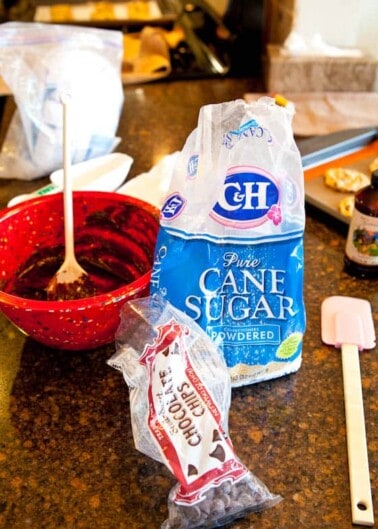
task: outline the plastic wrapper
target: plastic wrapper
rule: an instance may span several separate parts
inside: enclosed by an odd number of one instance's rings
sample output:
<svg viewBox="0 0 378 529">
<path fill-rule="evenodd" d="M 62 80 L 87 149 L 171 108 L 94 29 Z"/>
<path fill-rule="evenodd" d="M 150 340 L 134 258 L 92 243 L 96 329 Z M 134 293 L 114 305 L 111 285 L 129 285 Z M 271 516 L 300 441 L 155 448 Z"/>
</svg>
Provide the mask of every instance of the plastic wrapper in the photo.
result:
<svg viewBox="0 0 378 529">
<path fill-rule="evenodd" d="M 231 399 L 231 384 L 226 364 L 220 351 L 203 330 L 189 317 L 158 296 L 154 296 L 126 302 L 121 312 L 121 322 L 116 336 L 117 352 L 108 361 L 109 365 L 121 371 L 129 388 L 132 427 L 135 446 L 142 453 L 166 465 L 178 481 L 168 495 L 168 517 L 161 529 L 187 529 L 219 527 L 249 513 L 271 507 L 281 500 L 280 496 L 272 494 L 264 484 L 250 472 L 235 455 L 228 430 L 228 415 Z"/>
<path fill-rule="evenodd" d="M 190 134 L 176 160 L 168 193 L 161 210 L 159 232 L 155 251 L 150 291 L 161 295 L 196 321 L 221 348 L 228 366 L 233 387 L 278 377 L 297 371 L 301 365 L 303 336 L 305 328 L 305 311 L 303 293 L 304 268 L 303 241 L 305 221 L 303 172 L 300 154 L 294 140 L 292 128 L 293 105 L 281 106 L 271 97 L 263 97 L 252 103 L 238 100 L 201 107 L 196 129 Z"/>
<path fill-rule="evenodd" d="M 76 163 L 109 153 L 118 145 L 120 139 L 115 136 L 124 99 L 122 83 L 120 74 L 123 54 L 123 41 L 122 32 L 118 31 L 76 26 L 15 22 L 0 24 L 0 74 L 11 90 L 17 107 L 9 125 L 0 154 L 0 178 L 10 178 L 30 180 L 47 175 L 62 166 L 63 115 L 61 97 L 65 93 L 70 93 L 72 97 L 73 132 L 72 137 L 72 162 Z"/>
</svg>

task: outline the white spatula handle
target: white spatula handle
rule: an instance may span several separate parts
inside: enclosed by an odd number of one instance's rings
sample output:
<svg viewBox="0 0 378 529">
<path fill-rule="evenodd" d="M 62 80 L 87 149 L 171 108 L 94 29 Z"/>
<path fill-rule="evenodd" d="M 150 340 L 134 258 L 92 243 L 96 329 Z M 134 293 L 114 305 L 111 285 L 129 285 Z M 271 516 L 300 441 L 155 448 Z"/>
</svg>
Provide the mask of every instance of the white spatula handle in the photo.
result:
<svg viewBox="0 0 378 529">
<path fill-rule="evenodd" d="M 353 344 L 343 344 L 341 348 L 342 354 L 342 359 L 346 424 L 349 468 L 350 490 L 352 514 L 352 522 L 357 525 L 374 526 L 374 517 L 370 481 L 368 457 L 361 381 L 359 357 L 358 347 Z"/>
</svg>

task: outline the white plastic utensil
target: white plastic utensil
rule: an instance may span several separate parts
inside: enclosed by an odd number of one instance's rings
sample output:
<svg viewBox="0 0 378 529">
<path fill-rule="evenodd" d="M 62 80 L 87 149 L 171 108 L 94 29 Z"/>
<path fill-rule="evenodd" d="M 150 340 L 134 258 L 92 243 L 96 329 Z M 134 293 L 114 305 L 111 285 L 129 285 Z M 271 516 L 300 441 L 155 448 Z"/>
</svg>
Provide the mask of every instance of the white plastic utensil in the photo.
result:
<svg viewBox="0 0 378 529">
<path fill-rule="evenodd" d="M 94 289 L 92 285 L 88 274 L 80 265 L 75 257 L 74 244 L 74 232 L 73 207 L 72 184 L 70 171 L 71 161 L 71 97 L 69 93 L 62 96 L 63 114 L 63 153 L 64 187 L 63 194 L 65 257 L 62 265 L 50 281 L 47 287 L 47 298 L 50 300 L 71 300 L 90 296 L 94 294 Z"/>
<path fill-rule="evenodd" d="M 73 189 L 104 191 L 115 191 L 124 182 L 132 164 L 133 160 L 129 155 L 122 153 L 113 153 L 71 165 L 71 175 L 73 183 Z M 50 180 L 56 185 L 62 187 L 63 185 L 64 173 L 62 168 L 50 174 Z"/>
<path fill-rule="evenodd" d="M 324 300 L 321 307 L 321 331 L 323 343 L 341 347 L 347 439 L 352 520 L 353 524 L 368 526 L 374 526 L 374 516 L 370 480 L 362 390 L 359 357 L 359 350 L 375 348 L 375 334 L 373 318 L 369 301 L 362 299 L 343 296 L 332 296 Z"/>
<path fill-rule="evenodd" d="M 134 159 L 125 153 L 112 153 L 71 165 L 72 190 L 101 191 L 115 191 L 122 185 L 126 178 Z M 11 199 L 8 203 L 8 207 L 15 205 L 31 198 L 59 192 L 63 190 L 64 174 L 64 170 L 60 169 L 53 172 L 50 176 L 51 182 L 45 186 L 31 193 L 19 195 Z"/>
</svg>

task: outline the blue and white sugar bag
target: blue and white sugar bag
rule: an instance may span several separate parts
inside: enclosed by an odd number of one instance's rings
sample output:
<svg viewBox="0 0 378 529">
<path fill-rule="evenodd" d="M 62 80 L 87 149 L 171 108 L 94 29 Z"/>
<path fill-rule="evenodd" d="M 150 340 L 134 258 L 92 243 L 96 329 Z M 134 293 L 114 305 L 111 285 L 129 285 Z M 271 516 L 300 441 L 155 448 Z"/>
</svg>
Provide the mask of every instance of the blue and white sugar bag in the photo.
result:
<svg viewBox="0 0 378 529">
<path fill-rule="evenodd" d="M 224 103 L 204 106 L 200 110 L 197 128 L 190 134 L 175 163 L 169 193 L 163 206 L 151 280 L 151 294 L 158 293 L 192 318 L 204 329 L 223 351 L 233 386 L 240 386 L 278 377 L 297 371 L 301 365 L 303 336 L 306 322 L 303 295 L 303 237 L 305 222 L 303 168 L 292 130 L 293 106 L 279 106 L 271 97 L 264 97 L 250 104 L 241 99 Z"/>
</svg>

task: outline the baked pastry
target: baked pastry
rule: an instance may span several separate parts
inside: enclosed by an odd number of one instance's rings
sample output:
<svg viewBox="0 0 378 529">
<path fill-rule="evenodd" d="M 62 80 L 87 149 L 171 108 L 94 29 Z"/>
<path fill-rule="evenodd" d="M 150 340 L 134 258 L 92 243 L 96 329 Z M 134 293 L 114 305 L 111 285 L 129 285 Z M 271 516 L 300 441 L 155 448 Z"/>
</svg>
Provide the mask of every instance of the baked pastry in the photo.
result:
<svg viewBox="0 0 378 529">
<path fill-rule="evenodd" d="M 354 195 L 351 195 L 344 197 L 339 203 L 338 207 L 341 214 L 346 217 L 352 217 L 352 215 L 354 207 Z"/>
<path fill-rule="evenodd" d="M 378 157 L 377 157 L 370 163 L 369 168 L 369 169 L 371 173 L 378 169 Z"/>
<path fill-rule="evenodd" d="M 68 4 L 56 4 L 51 6 L 51 21 L 54 22 L 64 22 L 73 21 L 72 6 Z"/>
<path fill-rule="evenodd" d="M 91 20 L 96 21 L 111 21 L 115 20 L 114 5 L 110 2 L 93 2 L 93 10 L 91 16 Z"/>
<path fill-rule="evenodd" d="M 135 1 L 128 2 L 128 15 L 129 19 L 140 20 L 147 20 L 151 18 L 150 6 L 149 2 L 135 0 Z"/>
<path fill-rule="evenodd" d="M 366 174 L 359 171 L 353 169 L 339 168 L 330 168 L 325 171 L 325 185 L 335 190 L 343 192 L 356 192 L 370 183 L 370 178 Z"/>
</svg>

